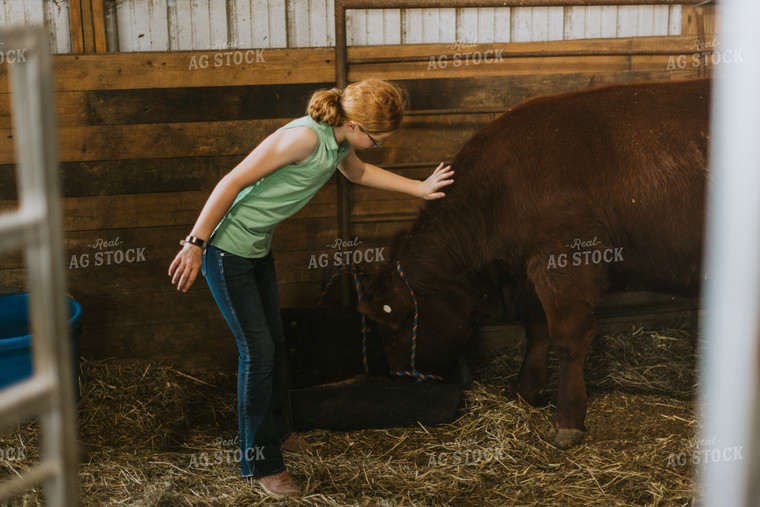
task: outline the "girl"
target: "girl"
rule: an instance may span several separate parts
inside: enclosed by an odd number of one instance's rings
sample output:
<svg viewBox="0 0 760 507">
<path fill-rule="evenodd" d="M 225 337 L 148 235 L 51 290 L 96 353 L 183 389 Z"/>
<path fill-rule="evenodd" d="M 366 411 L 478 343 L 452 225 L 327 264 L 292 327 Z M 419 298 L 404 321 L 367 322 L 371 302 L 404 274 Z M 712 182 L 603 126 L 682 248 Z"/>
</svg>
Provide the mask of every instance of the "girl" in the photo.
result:
<svg viewBox="0 0 760 507">
<path fill-rule="evenodd" d="M 274 261 L 270 246 L 275 226 L 301 209 L 330 178 L 336 167 L 353 183 L 405 193 L 425 199 L 436 199 L 445 196 L 441 189 L 453 182 L 451 169 L 440 164 L 425 181 L 412 180 L 363 162 L 357 156 L 354 150 L 381 146 L 401 125 L 404 103 L 400 90 L 390 83 L 374 78 L 349 85 L 346 89 L 319 90 L 311 96 L 305 117 L 292 121 L 268 137 L 217 184 L 169 269 L 172 284 L 184 292 L 188 290 L 201 270 L 219 307 L 235 337 L 239 351 L 238 384 L 237 388 L 241 475 L 254 477 L 267 493 L 278 495 L 299 495 L 300 489 L 288 474 L 283 463 L 282 450 L 309 452 L 312 447 L 301 438 L 291 434 L 286 420 L 281 388 L 284 371 L 284 341 Z"/>
</svg>

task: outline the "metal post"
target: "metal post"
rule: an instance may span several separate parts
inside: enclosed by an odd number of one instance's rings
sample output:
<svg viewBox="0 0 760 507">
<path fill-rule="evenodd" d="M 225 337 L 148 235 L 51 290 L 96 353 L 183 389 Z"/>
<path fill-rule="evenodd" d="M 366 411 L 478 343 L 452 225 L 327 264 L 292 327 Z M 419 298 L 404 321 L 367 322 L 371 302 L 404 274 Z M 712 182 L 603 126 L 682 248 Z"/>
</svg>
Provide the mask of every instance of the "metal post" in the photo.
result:
<svg viewBox="0 0 760 507">
<path fill-rule="evenodd" d="M 731 62 L 722 64 L 715 81 L 710 168 L 711 178 L 707 234 L 706 263 L 704 342 L 700 351 L 700 400 L 703 425 L 701 441 L 708 443 L 699 447 L 700 456 L 698 484 L 704 487 L 703 497 L 698 499 L 699 505 L 732 507 L 758 504 L 760 497 L 758 482 L 758 418 L 760 390 L 759 374 L 760 360 L 758 313 L 760 306 L 760 146 L 758 140 L 760 125 L 760 52 L 758 47 L 756 21 L 760 15 L 760 4 L 755 0 L 736 0 L 723 3 L 720 54 L 731 57 Z"/>
</svg>

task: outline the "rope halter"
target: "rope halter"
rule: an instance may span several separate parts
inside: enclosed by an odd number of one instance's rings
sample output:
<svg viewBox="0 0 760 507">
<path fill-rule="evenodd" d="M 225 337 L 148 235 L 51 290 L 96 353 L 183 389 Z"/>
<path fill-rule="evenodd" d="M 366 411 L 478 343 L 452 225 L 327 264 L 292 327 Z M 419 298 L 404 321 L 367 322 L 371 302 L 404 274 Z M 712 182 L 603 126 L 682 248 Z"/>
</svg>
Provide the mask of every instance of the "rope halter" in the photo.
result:
<svg viewBox="0 0 760 507">
<path fill-rule="evenodd" d="M 441 377 L 436 375 L 427 375 L 423 374 L 416 369 L 416 345 L 419 315 L 418 304 L 416 297 L 401 267 L 400 260 L 396 264 L 396 269 L 407 288 L 412 298 L 414 307 L 414 314 L 412 328 L 410 370 L 404 371 L 391 371 L 391 374 L 397 376 L 410 376 L 415 378 L 417 383 L 427 380 L 445 380 Z"/>
<path fill-rule="evenodd" d="M 402 269 L 399 261 L 396 262 L 396 270 L 405 284 L 412 298 L 414 306 L 414 314 L 412 330 L 410 370 L 404 371 L 390 371 L 391 375 L 398 376 L 410 376 L 416 379 L 417 384 L 426 380 L 433 380 L 444 381 L 443 377 L 435 375 L 424 375 L 416 369 L 416 341 L 419 315 L 417 299 Z M 353 279 L 358 301 L 363 301 L 365 294 L 361 287 L 365 284 L 366 275 L 365 271 L 354 263 L 344 264 L 341 258 L 339 268 L 331 277 L 320 294 L 318 306 L 322 304 L 328 291 L 340 275 L 344 273 L 350 273 Z M 369 376 L 369 371 L 367 355 L 367 345 L 368 327 L 366 314 L 361 313 L 362 351 L 362 356 L 365 375 Z"/>
<path fill-rule="evenodd" d="M 366 275 L 364 270 L 352 262 L 346 265 L 340 258 L 340 267 L 329 279 L 319 297 L 318 306 L 321 306 L 329 289 L 341 274 L 346 273 L 350 273 L 353 279 L 358 301 L 361 302 L 364 298 L 364 293 L 362 289 Z M 367 354 L 367 339 L 368 333 L 367 316 L 361 312 L 362 353 L 363 364 L 365 375 L 369 377 L 369 370 Z"/>
</svg>

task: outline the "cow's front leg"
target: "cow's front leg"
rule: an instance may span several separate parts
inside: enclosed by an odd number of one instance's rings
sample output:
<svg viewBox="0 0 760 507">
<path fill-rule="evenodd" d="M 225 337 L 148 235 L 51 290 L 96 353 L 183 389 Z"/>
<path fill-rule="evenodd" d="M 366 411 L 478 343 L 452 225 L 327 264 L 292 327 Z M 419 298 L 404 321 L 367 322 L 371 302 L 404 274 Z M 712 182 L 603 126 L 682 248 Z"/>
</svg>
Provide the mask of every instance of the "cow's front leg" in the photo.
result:
<svg viewBox="0 0 760 507">
<path fill-rule="evenodd" d="M 550 344 L 548 328 L 546 323 L 526 324 L 526 334 L 527 346 L 523 362 L 518 376 L 517 395 L 533 406 L 540 406 L 545 403 L 541 392 L 545 385 L 547 376 L 547 361 Z"/>
</svg>

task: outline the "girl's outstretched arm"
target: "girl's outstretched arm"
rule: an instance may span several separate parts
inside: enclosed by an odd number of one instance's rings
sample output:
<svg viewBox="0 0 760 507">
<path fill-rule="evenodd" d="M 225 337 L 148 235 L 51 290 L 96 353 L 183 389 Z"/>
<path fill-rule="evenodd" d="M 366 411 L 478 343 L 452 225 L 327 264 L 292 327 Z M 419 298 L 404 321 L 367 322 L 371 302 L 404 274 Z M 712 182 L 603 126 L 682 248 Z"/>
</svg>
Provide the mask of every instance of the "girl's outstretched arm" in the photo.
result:
<svg viewBox="0 0 760 507">
<path fill-rule="evenodd" d="M 352 182 L 366 186 L 403 193 L 429 200 L 442 198 L 446 195 L 441 189 L 453 183 L 452 177 L 455 171 L 441 163 L 426 180 L 422 181 L 408 178 L 361 161 L 353 151 L 339 164 L 339 170 Z"/>
</svg>

